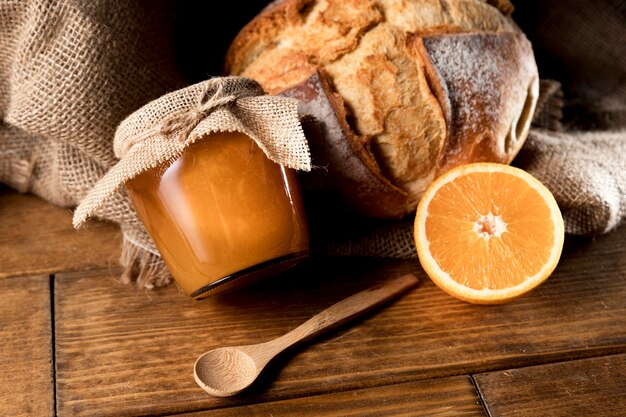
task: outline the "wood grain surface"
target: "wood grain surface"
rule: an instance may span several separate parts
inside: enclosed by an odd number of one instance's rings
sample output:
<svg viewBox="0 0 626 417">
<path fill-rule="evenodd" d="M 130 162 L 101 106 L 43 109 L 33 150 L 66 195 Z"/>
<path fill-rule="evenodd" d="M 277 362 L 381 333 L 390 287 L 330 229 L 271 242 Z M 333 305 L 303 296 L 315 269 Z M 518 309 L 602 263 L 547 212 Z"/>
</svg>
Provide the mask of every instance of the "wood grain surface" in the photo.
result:
<svg viewBox="0 0 626 417">
<path fill-rule="evenodd" d="M 379 261 L 368 259 L 315 259 L 287 273 L 238 292 L 196 302 L 172 288 L 149 292 L 115 283 L 111 278 L 97 272 L 57 275 L 55 291 L 56 300 L 57 404 L 60 415 L 148 415 L 152 413 L 179 413 L 303 397 L 457 375 L 470 374 L 564 360 L 626 352 L 626 228 L 594 240 L 568 239 L 562 261 L 552 277 L 535 291 L 511 303 L 498 306 L 478 306 L 459 301 L 437 289 L 422 273 L 416 261 Z M 194 361 L 202 352 L 215 347 L 256 343 L 280 336 L 331 304 L 355 292 L 403 273 L 415 273 L 423 284 L 390 305 L 278 358 L 246 395 L 224 399 L 210 397 L 194 384 L 192 370 Z"/>
<path fill-rule="evenodd" d="M 64 271 L 92 269 L 97 268 L 101 269 L 117 265 L 120 254 L 121 234 L 118 228 L 112 224 L 97 221 L 91 222 L 83 229 L 76 231 L 71 224 L 72 210 L 56 207 L 30 194 L 20 194 L 5 187 L 0 187 L 0 278 L 21 275 L 47 274 Z"/>
<path fill-rule="evenodd" d="M 553 417 L 590 416 L 607 417 L 626 417 L 626 355 L 621 354 L 531 367 L 476 375 L 475 379 L 486 403 L 491 417 L 532 417 L 536 416 Z"/>
<path fill-rule="evenodd" d="M 265 417 L 269 416 L 278 417 L 321 417 L 385 417 L 389 416 L 402 417 L 428 416 L 433 417 L 455 416 L 462 417 L 482 417 L 486 414 L 469 376 L 459 376 L 372 388 L 280 401 L 184 414 L 187 417 Z"/>
<path fill-rule="evenodd" d="M 50 280 L 48 276 L 9 278 L 0 280 L 0 416 L 54 416 L 54 391 L 52 349 L 52 336 L 50 286 Z"/>
</svg>

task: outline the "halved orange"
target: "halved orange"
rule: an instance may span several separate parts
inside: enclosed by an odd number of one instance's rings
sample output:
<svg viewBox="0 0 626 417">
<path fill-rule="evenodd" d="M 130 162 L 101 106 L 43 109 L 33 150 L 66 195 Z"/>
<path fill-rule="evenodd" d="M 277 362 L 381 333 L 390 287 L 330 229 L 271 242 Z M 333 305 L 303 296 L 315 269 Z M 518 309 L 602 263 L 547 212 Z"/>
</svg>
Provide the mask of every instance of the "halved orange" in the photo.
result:
<svg viewBox="0 0 626 417">
<path fill-rule="evenodd" d="M 463 300 L 475 303 L 488 304 L 505 302 L 524 294 L 541 284 L 553 272 L 560 258 L 564 240 L 564 228 L 561 213 L 551 192 L 535 178 L 525 171 L 508 165 L 493 163 L 474 163 L 457 167 L 444 174 L 431 184 L 420 201 L 416 214 L 414 236 L 420 263 L 433 282 L 451 295 Z"/>
</svg>

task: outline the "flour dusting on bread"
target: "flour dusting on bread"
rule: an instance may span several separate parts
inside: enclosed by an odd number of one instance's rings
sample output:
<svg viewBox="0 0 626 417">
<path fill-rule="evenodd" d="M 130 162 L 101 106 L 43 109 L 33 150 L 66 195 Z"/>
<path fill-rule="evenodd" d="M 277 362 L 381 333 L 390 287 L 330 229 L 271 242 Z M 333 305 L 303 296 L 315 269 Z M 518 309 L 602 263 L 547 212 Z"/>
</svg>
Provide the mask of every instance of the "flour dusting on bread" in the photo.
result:
<svg viewBox="0 0 626 417">
<path fill-rule="evenodd" d="M 496 34 L 484 33 L 446 35 L 424 38 L 424 44 L 431 61 L 447 86 L 452 107 L 452 124 L 446 144 L 446 148 L 438 168 L 439 174 L 462 163 L 485 161 L 508 163 L 518 151 L 522 140 L 516 135 L 518 123 L 531 123 L 528 119 L 520 120 L 521 113 L 527 101 L 537 98 L 528 94 L 529 87 L 538 82 L 532 67 L 525 64 L 525 50 L 530 47 L 527 40 L 522 35 L 510 33 Z"/>
</svg>

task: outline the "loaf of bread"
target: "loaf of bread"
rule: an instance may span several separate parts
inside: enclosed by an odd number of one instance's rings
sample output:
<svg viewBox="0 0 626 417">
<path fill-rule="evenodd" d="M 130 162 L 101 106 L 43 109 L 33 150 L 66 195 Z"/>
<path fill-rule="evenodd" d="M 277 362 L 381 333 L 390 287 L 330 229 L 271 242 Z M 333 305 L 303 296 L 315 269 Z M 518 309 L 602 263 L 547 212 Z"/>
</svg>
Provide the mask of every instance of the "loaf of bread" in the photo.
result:
<svg viewBox="0 0 626 417">
<path fill-rule="evenodd" d="M 538 94 L 538 73 L 530 43 L 511 18 L 513 6 L 505 0 L 279 0 L 273 2 L 242 29 L 231 45 L 226 58 L 225 72 L 255 78 L 270 94 L 281 94 L 298 98 L 312 149 L 313 165 L 326 167 L 329 186 L 345 205 L 362 215 L 381 218 L 401 218 L 414 210 L 423 192 L 438 175 L 460 164 L 481 161 L 510 163 L 521 147 L 527 135 Z"/>
</svg>

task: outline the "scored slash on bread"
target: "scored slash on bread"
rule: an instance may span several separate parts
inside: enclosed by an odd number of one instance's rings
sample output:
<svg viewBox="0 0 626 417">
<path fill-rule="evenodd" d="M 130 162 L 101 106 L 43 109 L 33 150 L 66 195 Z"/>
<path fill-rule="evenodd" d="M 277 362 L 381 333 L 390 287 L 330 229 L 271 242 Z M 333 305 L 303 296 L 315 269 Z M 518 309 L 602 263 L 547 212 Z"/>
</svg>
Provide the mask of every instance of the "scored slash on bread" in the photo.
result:
<svg viewBox="0 0 626 417">
<path fill-rule="evenodd" d="M 407 193 L 395 186 L 384 177 L 366 142 L 356 136 L 347 123 L 342 97 L 331 91 L 325 74 L 318 71 L 305 81 L 280 93 L 299 100 L 298 112 L 307 116 L 302 119 L 303 128 L 308 138 L 317 138 L 310 143 L 314 165 L 324 169 L 324 178 L 319 181 L 323 183 L 319 188 L 331 195 L 327 199 L 342 203 L 349 194 L 351 209 L 365 216 L 381 218 L 399 218 L 404 216 L 408 198 Z"/>
<path fill-rule="evenodd" d="M 312 152 L 313 164 L 327 169 L 325 185 L 328 191 L 350 211 L 369 217 L 384 218 L 401 218 L 414 211 L 421 196 L 434 179 L 455 166 L 469 162 L 485 161 L 510 163 L 526 138 L 537 98 L 538 76 L 531 45 L 510 17 L 512 6 L 507 0 L 279 0 L 270 4 L 240 32 L 231 45 L 226 58 L 225 72 L 255 78 L 269 94 L 281 94 L 298 98 Z"/>
</svg>

